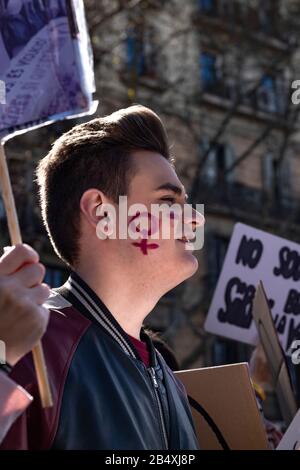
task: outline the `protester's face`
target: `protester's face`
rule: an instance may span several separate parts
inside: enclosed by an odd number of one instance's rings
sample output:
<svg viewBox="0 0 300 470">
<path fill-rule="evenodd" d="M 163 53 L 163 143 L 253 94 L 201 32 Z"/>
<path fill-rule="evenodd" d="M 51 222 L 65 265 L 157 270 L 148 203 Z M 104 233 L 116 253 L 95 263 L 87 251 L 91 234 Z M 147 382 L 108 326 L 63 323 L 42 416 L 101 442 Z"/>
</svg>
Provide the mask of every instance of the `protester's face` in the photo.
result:
<svg viewBox="0 0 300 470">
<path fill-rule="evenodd" d="M 181 232 L 180 240 L 174 232 L 174 223 L 181 228 L 183 223 L 185 224 L 185 233 L 189 233 L 187 237 L 192 238 L 195 224 L 204 224 L 204 218 L 194 210 L 187 216 L 179 218 L 175 215 L 176 222 L 170 213 L 165 215 L 160 214 L 158 218 L 150 214 L 152 204 L 160 205 L 164 204 L 170 206 L 177 203 L 180 208 L 187 203 L 185 190 L 174 169 L 168 161 L 159 154 L 147 151 L 137 151 L 131 156 L 135 171 L 130 183 L 127 202 L 128 208 L 135 204 L 143 204 L 148 210 L 144 213 L 135 212 L 127 216 L 127 222 L 130 226 L 131 230 L 137 233 L 138 239 L 115 240 L 114 244 L 120 258 L 128 264 L 129 273 L 146 282 L 157 283 L 167 291 L 189 277 L 197 270 L 198 262 L 192 251 L 187 249 Z M 142 230 L 143 226 L 140 222 L 149 218 L 149 229 L 148 234 Z M 162 223 L 170 225 L 170 236 L 166 238 Z"/>
</svg>

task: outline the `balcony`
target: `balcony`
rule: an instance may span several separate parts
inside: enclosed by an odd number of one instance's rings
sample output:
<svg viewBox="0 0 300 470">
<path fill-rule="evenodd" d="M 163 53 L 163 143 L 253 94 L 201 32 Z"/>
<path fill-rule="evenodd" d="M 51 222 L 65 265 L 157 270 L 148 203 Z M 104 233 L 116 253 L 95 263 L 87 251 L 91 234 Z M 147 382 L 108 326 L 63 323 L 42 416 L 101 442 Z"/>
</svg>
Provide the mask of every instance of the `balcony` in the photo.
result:
<svg viewBox="0 0 300 470">
<path fill-rule="evenodd" d="M 257 120 L 274 124 L 274 128 L 287 129 L 291 125 L 287 118 L 289 110 L 289 106 L 291 83 L 282 80 L 272 83 L 272 78 L 266 77 L 262 81 L 261 86 L 255 89 L 255 84 L 248 84 L 245 80 L 241 85 L 237 80 L 227 79 L 217 79 L 208 83 L 202 82 L 202 89 L 199 96 L 199 101 L 204 104 L 226 110 L 236 106 L 235 114 Z"/>
<path fill-rule="evenodd" d="M 279 17 L 278 13 L 279 7 L 274 4 L 270 7 L 260 5 L 258 9 L 246 4 L 242 5 L 240 2 L 232 0 L 197 0 L 197 8 L 192 18 L 195 25 L 200 26 L 202 31 L 209 31 L 213 30 L 229 34 L 234 39 L 238 40 L 242 37 L 253 41 L 253 47 L 257 46 L 270 48 L 278 50 L 285 50 L 295 41 L 295 35 L 285 21 Z"/>
<path fill-rule="evenodd" d="M 257 189 L 246 186 L 239 183 L 226 183 L 225 181 L 214 184 L 209 184 L 202 178 L 199 183 L 196 201 L 205 205 L 205 212 L 208 214 L 233 218 L 234 220 L 263 227 L 276 227 L 276 231 L 280 231 L 281 227 L 290 232 L 295 233 L 299 236 L 300 230 L 300 207 L 299 202 L 295 198 L 284 195 L 272 195 L 261 189 Z"/>
</svg>

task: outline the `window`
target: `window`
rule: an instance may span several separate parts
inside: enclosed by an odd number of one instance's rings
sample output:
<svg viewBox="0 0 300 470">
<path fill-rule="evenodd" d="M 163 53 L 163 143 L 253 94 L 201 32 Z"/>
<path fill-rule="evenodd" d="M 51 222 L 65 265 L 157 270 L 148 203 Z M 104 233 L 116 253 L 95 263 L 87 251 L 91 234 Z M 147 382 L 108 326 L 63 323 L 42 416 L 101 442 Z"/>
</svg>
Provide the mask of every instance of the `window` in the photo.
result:
<svg viewBox="0 0 300 470">
<path fill-rule="evenodd" d="M 201 53 L 200 60 L 200 71 L 201 79 L 203 90 L 209 90 L 214 88 L 217 83 L 217 58 L 215 54 L 206 51 Z"/>
<path fill-rule="evenodd" d="M 267 35 L 277 35 L 276 29 L 277 17 L 279 9 L 278 0 L 264 0 L 264 2 L 259 2 L 258 16 L 259 20 L 259 25 L 263 32 Z"/>
<path fill-rule="evenodd" d="M 214 1 L 212 0 L 198 0 L 198 4 L 201 11 L 202 12 L 207 13 L 211 13 L 214 9 Z"/>
<path fill-rule="evenodd" d="M 128 30 L 126 42 L 127 56 L 127 66 L 130 70 L 135 72 L 139 76 L 154 76 L 156 67 L 154 43 L 154 30 L 150 27 L 145 30 L 139 26 L 140 27 L 132 27 Z"/>
<path fill-rule="evenodd" d="M 291 185 L 290 170 L 289 161 L 286 157 L 280 163 L 276 156 L 271 152 L 267 152 L 262 158 L 262 168 L 263 182 L 264 188 L 271 198 L 278 202 L 284 203 L 284 198 L 289 198 L 291 189 Z"/>
<path fill-rule="evenodd" d="M 219 277 L 223 264 L 227 250 L 229 243 L 229 241 L 227 237 L 219 236 L 221 235 L 216 235 L 215 238 L 215 264 L 217 276 Z"/>
<path fill-rule="evenodd" d="M 138 76 L 143 75 L 145 67 L 144 53 L 143 48 L 143 44 L 139 36 L 133 28 L 128 31 L 126 42 L 127 54 L 127 65 L 130 70 L 134 70 Z"/>
<path fill-rule="evenodd" d="M 208 292 L 213 293 L 215 289 L 218 279 L 220 275 L 223 264 L 228 247 L 229 243 L 229 239 L 226 237 L 215 233 L 209 232 L 206 236 L 205 247 L 207 271 Z"/>
<path fill-rule="evenodd" d="M 258 108 L 264 111 L 272 113 L 276 113 L 278 110 L 277 98 L 276 85 L 276 81 L 274 76 L 265 74 L 261 79 L 261 83 L 257 91 L 257 102 Z"/>
<path fill-rule="evenodd" d="M 225 181 L 231 182 L 233 178 L 234 171 L 232 171 L 227 174 L 225 172 L 233 163 L 235 159 L 233 148 L 228 144 L 217 143 L 210 150 L 205 163 L 204 172 L 205 180 L 209 185 L 213 185 L 220 184 Z M 209 147 L 210 143 L 206 141 L 203 143 L 201 151 L 202 155 L 206 152 Z"/>
<path fill-rule="evenodd" d="M 273 193 L 273 188 L 276 183 L 275 182 L 277 179 L 276 165 L 274 155 L 272 152 L 268 152 L 267 154 L 263 155 L 262 160 L 262 170 L 263 184 L 264 188 L 267 193 Z"/>
</svg>

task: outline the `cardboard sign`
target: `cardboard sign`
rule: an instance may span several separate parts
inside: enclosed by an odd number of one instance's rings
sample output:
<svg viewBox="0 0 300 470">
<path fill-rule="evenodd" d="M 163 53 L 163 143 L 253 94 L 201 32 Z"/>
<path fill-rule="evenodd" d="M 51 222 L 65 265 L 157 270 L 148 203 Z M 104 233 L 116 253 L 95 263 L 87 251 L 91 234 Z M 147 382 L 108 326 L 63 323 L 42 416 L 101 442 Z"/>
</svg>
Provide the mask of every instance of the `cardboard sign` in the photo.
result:
<svg viewBox="0 0 300 470">
<path fill-rule="evenodd" d="M 276 450 L 300 450 L 300 410 L 299 410 L 293 420 L 280 442 Z"/>
<path fill-rule="evenodd" d="M 285 356 L 279 341 L 270 310 L 262 282 L 259 282 L 253 304 L 253 317 L 256 325 L 260 340 L 269 364 L 275 390 L 278 397 L 279 405 L 285 422 L 288 426 L 297 412 L 297 406 L 291 383 Z"/>
<path fill-rule="evenodd" d="M 0 140 L 25 130 L 59 119 L 85 114 L 90 114 L 96 111 L 96 102 L 92 102 L 92 92 L 95 91 L 91 51 L 85 22 L 83 0 L 52 0 L 47 2 L 34 0 L 10 0 L 0 2 L 0 75 L 1 91 L 0 120 Z"/>
<path fill-rule="evenodd" d="M 218 283 L 212 301 L 205 324 L 205 329 L 209 332 L 250 344 L 257 345 L 258 335 L 252 315 L 253 302 L 257 285 L 261 279 L 265 288 L 277 332 L 284 351 L 289 355 L 292 342 L 300 338 L 300 245 L 243 224 L 238 223 L 235 226 Z"/>
<path fill-rule="evenodd" d="M 220 450 L 228 448 L 234 450 L 268 450 L 269 446 L 261 414 L 258 408 L 254 391 L 251 382 L 247 363 L 229 365 L 175 372 L 176 376 L 182 381 L 191 400 L 190 403 L 200 448 L 206 450 Z"/>
</svg>

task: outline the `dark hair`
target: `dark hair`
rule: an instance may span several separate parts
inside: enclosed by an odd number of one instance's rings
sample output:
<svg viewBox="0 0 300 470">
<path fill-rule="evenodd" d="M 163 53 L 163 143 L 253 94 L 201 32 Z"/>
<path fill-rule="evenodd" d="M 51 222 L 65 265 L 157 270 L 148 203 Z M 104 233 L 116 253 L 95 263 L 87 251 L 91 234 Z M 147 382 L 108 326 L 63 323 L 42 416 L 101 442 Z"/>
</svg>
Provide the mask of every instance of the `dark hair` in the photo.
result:
<svg viewBox="0 0 300 470">
<path fill-rule="evenodd" d="M 149 108 L 139 105 L 134 105 L 127 108 L 119 110 L 107 116 L 94 119 L 90 121 L 76 126 L 56 140 L 51 150 L 40 162 L 37 169 L 37 177 L 40 193 L 40 202 L 43 220 L 53 246 L 58 256 L 71 266 L 75 265 L 78 258 L 78 242 L 80 234 L 80 216 L 79 205 L 82 194 L 90 188 L 94 187 L 99 189 L 114 202 L 118 202 L 119 196 L 128 194 L 130 180 L 135 173 L 130 154 L 136 150 L 147 150 L 156 152 L 172 162 L 170 154 L 166 132 L 160 118 Z"/>
</svg>

